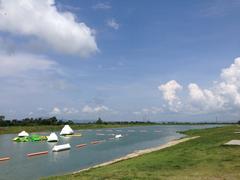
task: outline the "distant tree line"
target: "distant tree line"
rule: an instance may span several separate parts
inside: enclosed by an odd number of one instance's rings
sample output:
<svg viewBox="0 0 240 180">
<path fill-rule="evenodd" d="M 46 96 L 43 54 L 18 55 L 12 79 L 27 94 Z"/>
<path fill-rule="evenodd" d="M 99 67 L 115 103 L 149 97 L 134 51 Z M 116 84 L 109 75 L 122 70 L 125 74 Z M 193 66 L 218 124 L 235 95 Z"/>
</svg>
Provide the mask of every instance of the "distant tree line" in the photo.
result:
<svg viewBox="0 0 240 180">
<path fill-rule="evenodd" d="M 12 120 L 7 120 L 6 121 L 5 116 L 0 116 L 0 126 L 28 126 L 45 125 L 59 125 L 70 124 L 74 124 L 74 122 L 70 120 L 67 121 L 59 120 L 55 117 L 45 118 L 25 118 L 21 120 L 14 119 Z"/>
<path fill-rule="evenodd" d="M 104 121 L 100 118 L 98 118 L 98 120 L 94 123 L 97 124 L 106 124 L 104 125 L 111 124 L 117 124 L 121 125 L 128 124 L 144 124 L 142 125 L 147 124 L 156 124 L 158 123 L 147 121 Z"/>
<path fill-rule="evenodd" d="M 21 120 L 14 119 L 12 120 L 6 120 L 5 117 L 6 116 L 0 115 L 0 127 L 7 126 L 29 126 L 48 125 L 63 125 L 67 124 L 71 125 L 76 124 L 80 125 L 83 124 L 89 124 L 108 125 L 108 124 L 112 125 L 116 124 L 121 125 L 129 125 L 133 124 L 144 125 L 148 124 L 149 125 L 153 124 L 166 125 L 193 125 L 200 124 L 198 125 L 205 124 L 237 124 L 233 122 L 224 122 L 226 123 L 220 122 L 222 123 L 218 122 L 157 122 L 159 123 L 148 121 L 114 121 L 108 122 L 110 121 L 103 121 L 100 117 L 96 120 L 98 121 L 86 122 L 79 122 L 77 123 L 71 120 L 58 120 L 55 116 L 47 118 L 25 118 Z M 240 124 L 240 120 L 236 123 Z"/>
<path fill-rule="evenodd" d="M 63 125 L 67 124 L 71 125 L 76 124 L 80 125 L 83 124 L 96 124 L 100 125 L 117 124 L 121 125 L 126 124 L 126 125 L 129 124 L 157 124 L 149 121 L 144 122 L 138 121 L 122 121 L 106 122 L 104 121 L 100 118 L 97 119 L 97 121 L 87 122 L 79 122 L 77 123 L 71 120 L 63 121 L 65 120 L 59 120 L 54 116 L 55 117 L 43 118 L 25 118 L 21 120 L 14 119 L 12 120 L 7 120 L 6 121 L 5 116 L 0 115 L 0 127 L 9 126 L 29 126 L 48 125 Z"/>
</svg>

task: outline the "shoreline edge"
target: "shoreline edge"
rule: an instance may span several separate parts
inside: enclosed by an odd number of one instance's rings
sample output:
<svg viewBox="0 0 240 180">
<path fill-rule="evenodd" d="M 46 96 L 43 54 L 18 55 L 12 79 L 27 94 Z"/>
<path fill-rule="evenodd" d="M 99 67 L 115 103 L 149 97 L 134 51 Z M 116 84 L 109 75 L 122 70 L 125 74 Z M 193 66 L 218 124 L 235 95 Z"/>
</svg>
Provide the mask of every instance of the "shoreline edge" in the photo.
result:
<svg viewBox="0 0 240 180">
<path fill-rule="evenodd" d="M 119 158 L 113 159 L 113 160 L 98 164 L 88 168 L 81 169 L 81 170 L 70 173 L 68 173 L 73 175 L 82 172 L 87 171 L 92 169 L 101 167 L 109 165 L 122 161 L 130 159 L 146 154 L 160 150 L 176 145 L 187 141 L 195 139 L 201 137 L 199 136 L 194 136 L 192 137 L 188 137 L 172 140 L 164 144 L 154 147 L 141 150 L 137 150 L 131 153 L 126 155 Z"/>
</svg>

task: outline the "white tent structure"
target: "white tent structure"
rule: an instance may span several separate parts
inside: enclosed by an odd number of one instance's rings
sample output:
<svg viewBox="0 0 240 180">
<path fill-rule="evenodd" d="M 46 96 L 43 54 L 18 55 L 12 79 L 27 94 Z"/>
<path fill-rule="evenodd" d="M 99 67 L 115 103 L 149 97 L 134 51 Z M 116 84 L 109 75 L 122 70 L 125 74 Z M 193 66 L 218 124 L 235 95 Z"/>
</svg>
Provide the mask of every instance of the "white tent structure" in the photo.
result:
<svg viewBox="0 0 240 180">
<path fill-rule="evenodd" d="M 30 135 L 25 131 L 23 131 L 19 133 L 18 136 L 19 137 L 28 137 Z"/>
<path fill-rule="evenodd" d="M 124 137 L 120 134 L 118 134 L 116 135 L 115 136 L 116 139 Z"/>
<path fill-rule="evenodd" d="M 48 137 L 47 141 L 50 142 L 57 142 L 58 140 L 58 138 L 56 134 L 55 133 L 51 133 Z"/>
<path fill-rule="evenodd" d="M 60 134 L 61 135 L 65 136 L 63 135 L 69 135 L 74 134 L 74 132 L 69 125 L 65 125 L 61 131 Z"/>
</svg>

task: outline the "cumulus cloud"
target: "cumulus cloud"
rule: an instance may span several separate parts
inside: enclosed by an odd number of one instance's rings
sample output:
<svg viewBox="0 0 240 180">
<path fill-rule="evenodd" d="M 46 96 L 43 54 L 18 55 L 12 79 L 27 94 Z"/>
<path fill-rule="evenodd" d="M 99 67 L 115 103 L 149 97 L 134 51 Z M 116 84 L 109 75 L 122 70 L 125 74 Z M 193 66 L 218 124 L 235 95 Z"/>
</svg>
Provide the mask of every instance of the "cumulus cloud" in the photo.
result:
<svg viewBox="0 0 240 180">
<path fill-rule="evenodd" d="M 239 85 L 240 79 L 240 57 L 236 58 L 233 64 L 231 64 L 229 68 L 222 69 L 221 76 L 222 81 L 218 84 L 219 94 L 224 97 L 225 102 L 230 103 L 238 107 L 240 107 L 240 83 Z"/>
<path fill-rule="evenodd" d="M 223 110 L 224 101 L 223 100 L 221 96 L 217 93 L 216 94 L 216 90 L 210 91 L 212 90 L 206 89 L 202 89 L 196 84 L 192 83 L 188 85 L 188 86 L 190 101 L 190 110 L 198 112 L 209 112 Z"/>
<path fill-rule="evenodd" d="M 38 106 L 37 111 L 44 111 L 44 108 L 40 107 L 39 108 Z"/>
<path fill-rule="evenodd" d="M 176 95 L 176 91 L 182 89 L 182 86 L 177 83 L 177 82 L 173 80 L 159 86 L 159 90 L 162 90 L 164 100 L 168 102 L 169 108 L 171 110 L 175 110 L 171 108 L 176 103 L 180 104 L 179 111 L 191 113 L 203 113 L 226 112 L 235 112 L 239 111 L 240 105 L 240 58 L 236 58 L 233 63 L 227 68 L 222 69 L 220 76 L 220 81 L 216 82 L 209 88 L 201 88 L 198 84 L 194 83 L 190 83 L 188 86 L 188 93 L 187 98 L 181 98 Z"/>
<path fill-rule="evenodd" d="M 61 115 L 59 114 L 64 115 L 66 115 L 75 114 L 79 112 L 80 111 L 76 109 L 71 107 L 72 108 L 66 107 L 62 108 L 56 107 L 55 106 L 49 114 L 54 115 Z"/>
<path fill-rule="evenodd" d="M 116 30 L 118 30 L 120 26 L 119 23 L 117 23 L 115 19 L 111 19 L 107 20 L 107 26 L 108 26 Z"/>
<path fill-rule="evenodd" d="M 88 105 L 87 105 L 83 107 L 82 110 L 83 113 L 94 113 L 105 112 L 111 110 L 109 108 L 103 105 L 99 105 L 95 107 L 92 107 Z"/>
<path fill-rule="evenodd" d="M 77 22 L 75 17 L 73 13 L 67 12 L 61 12 L 57 10 L 54 0 L 43 0 L 39 1 L 33 0 L 0 0 L 0 31 L 8 32 L 17 35 L 23 35 L 29 37 L 34 37 L 46 43 L 55 50 L 62 53 L 69 54 L 76 54 L 84 57 L 89 55 L 98 51 L 97 45 L 95 39 L 94 30 L 88 27 L 85 23 L 81 22 Z"/>
<path fill-rule="evenodd" d="M 160 85 L 158 88 L 161 92 L 162 90 L 164 100 L 166 100 L 172 111 L 178 111 L 179 107 L 181 106 L 181 102 L 178 96 L 177 95 L 177 91 L 182 90 L 182 86 L 176 81 L 174 80 L 172 80 L 170 81 L 165 84 Z"/>
<path fill-rule="evenodd" d="M 75 114 L 79 112 L 80 111 L 74 108 L 70 108 L 67 107 L 63 108 L 64 115 L 65 114 Z"/>
<path fill-rule="evenodd" d="M 61 112 L 60 108 L 56 107 L 54 107 L 50 113 L 52 115 L 57 115 L 61 114 Z"/>
<path fill-rule="evenodd" d="M 163 112 L 163 108 L 159 107 L 152 107 L 148 108 L 144 108 L 140 111 L 136 111 L 132 113 L 136 115 L 153 114 L 151 115 L 153 115 Z"/>
<path fill-rule="evenodd" d="M 0 77 L 7 77 L 18 76 L 24 73 L 31 71 L 41 71 L 56 70 L 57 63 L 55 61 L 51 60 L 46 57 L 38 55 L 29 54 L 25 53 L 21 53 L 10 55 L 3 53 L 1 54 L 0 52 Z"/>
</svg>

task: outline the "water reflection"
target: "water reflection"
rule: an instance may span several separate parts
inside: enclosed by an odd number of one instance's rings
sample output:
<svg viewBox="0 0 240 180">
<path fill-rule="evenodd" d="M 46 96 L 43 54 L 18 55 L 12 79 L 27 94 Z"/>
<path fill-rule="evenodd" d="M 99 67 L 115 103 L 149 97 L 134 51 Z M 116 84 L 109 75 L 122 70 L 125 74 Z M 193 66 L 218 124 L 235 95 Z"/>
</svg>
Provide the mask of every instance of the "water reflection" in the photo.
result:
<svg viewBox="0 0 240 180">
<path fill-rule="evenodd" d="M 69 158 L 69 156 L 70 150 L 68 150 L 66 151 L 53 152 L 49 155 L 52 155 L 50 157 L 52 162 L 57 162 L 60 161 L 58 160 L 63 161 Z"/>
</svg>

